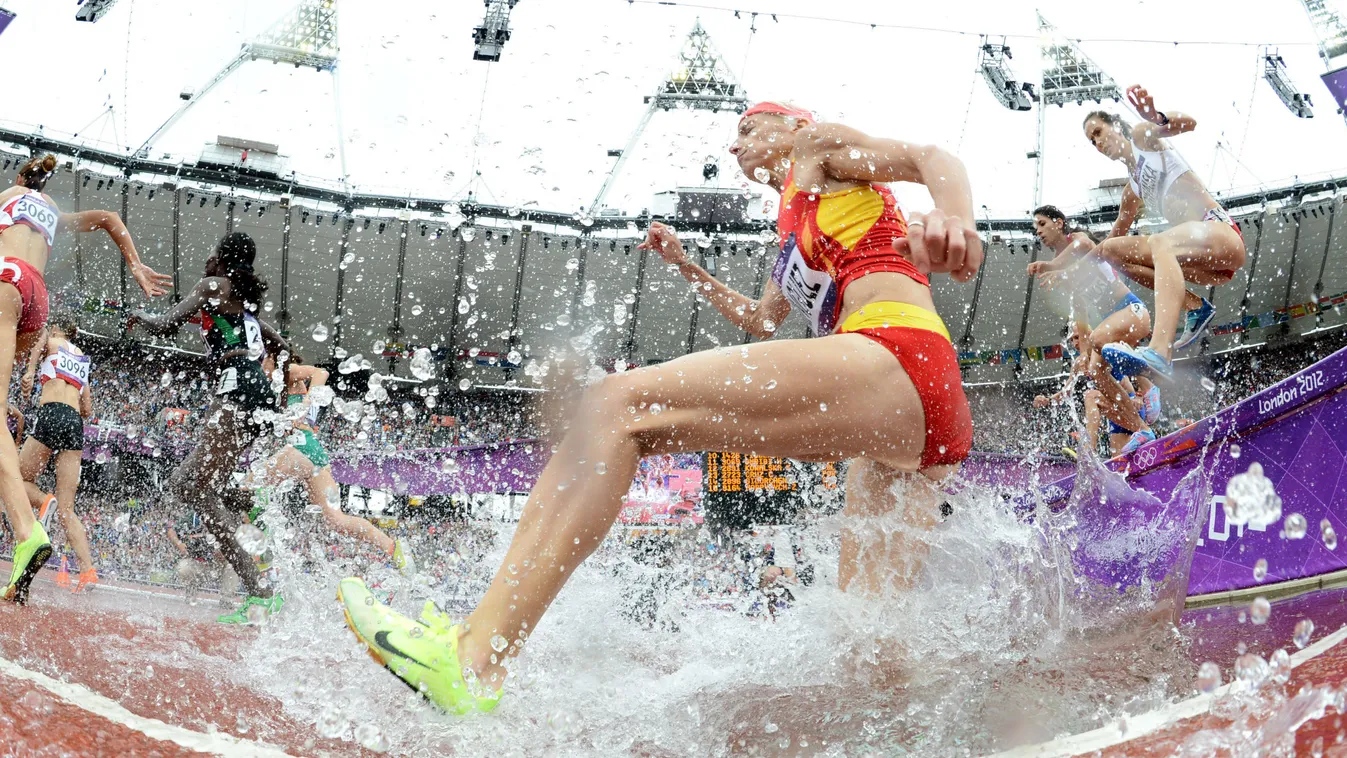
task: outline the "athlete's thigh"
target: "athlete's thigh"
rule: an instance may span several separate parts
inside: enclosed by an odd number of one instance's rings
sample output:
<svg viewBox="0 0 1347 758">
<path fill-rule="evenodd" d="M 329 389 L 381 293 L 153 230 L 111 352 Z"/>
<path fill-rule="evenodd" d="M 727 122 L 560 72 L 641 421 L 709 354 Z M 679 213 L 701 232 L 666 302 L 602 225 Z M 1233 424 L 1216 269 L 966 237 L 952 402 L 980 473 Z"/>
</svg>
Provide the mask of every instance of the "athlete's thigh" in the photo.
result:
<svg viewBox="0 0 1347 758">
<path fill-rule="evenodd" d="M 925 442 L 925 417 L 915 386 L 892 353 L 869 338 L 853 333 L 815 339 L 771 341 L 696 353 L 665 363 L 605 379 L 603 410 L 620 415 L 622 427 L 638 437 L 647 453 L 717 449 L 817 460 L 838 460 L 864 456 L 906 471 L 916 471 Z"/>
<path fill-rule="evenodd" d="M 1144 307 L 1138 308 L 1133 304 L 1113 312 L 1097 325 L 1091 333 L 1091 342 L 1097 350 L 1113 342 L 1123 342 L 1135 346 L 1148 336 L 1151 331 L 1149 313 Z"/>
<path fill-rule="evenodd" d="M 19 452 L 20 472 L 24 481 L 35 482 L 52 455 L 52 450 L 32 436 L 25 439 Z"/>
<path fill-rule="evenodd" d="M 286 479 L 290 479 L 300 482 L 306 481 L 314 473 L 312 463 L 301 453 L 292 446 L 287 446 L 277 453 L 268 463 L 268 484 L 274 484 Z"/>
<path fill-rule="evenodd" d="M 1194 221 L 1180 224 L 1154 236 L 1157 242 L 1161 240 L 1171 246 L 1187 281 L 1206 286 L 1225 284 L 1230 271 L 1239 270 L 1244 264 L 1246 255 L 1243 240 L 1229 225 L 1217 222 L 1202 222 Z"/>
<path fill-rule="evenodd" d="M 198 483 L 215 491 L 228 484 L 229 474 L 234 471 L 244 450 L 255 440 L 258 433 L 255 427 L 248 425 L 245 415 L 221 409 L 217 417 L 215 408 L 207 412 L 208 421 L 195 451 L 203 453 L 195 458 L 196 469 L 189 472 Z M 217 423 L 210 423 L 213 418 Z"/>
</svg>

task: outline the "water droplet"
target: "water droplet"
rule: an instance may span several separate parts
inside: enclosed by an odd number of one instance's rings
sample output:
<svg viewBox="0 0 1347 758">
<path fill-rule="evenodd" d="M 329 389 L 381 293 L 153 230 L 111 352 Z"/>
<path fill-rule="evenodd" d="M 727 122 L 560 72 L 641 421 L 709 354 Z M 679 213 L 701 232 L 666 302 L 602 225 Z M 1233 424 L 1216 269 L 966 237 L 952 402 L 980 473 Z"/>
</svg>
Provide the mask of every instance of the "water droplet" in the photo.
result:
<svg viewBox="0 0 1347 758">
<path fill-rule="evenodd" d="M 1268 563 L 1266 559 L 1259 558 L 1256 562 L 1253 571 L 1253 576 L 1256 581 L 1260 582 L 1265 579 L 1268 571 Z"/>
<path fill-rule="evenodd" d="M 562 314 L 556 317 L 556 325 L 564 327 L 570 325 L 572 321 L 570 314 Z"/>
<path fill-rule="evenodd" d="M 1231 444 L 1229 448 L 1229 453 L 1232 459 L 1237 459 L 1241 456 L 1241 447 L 1237 444 Z"/>
<path fill-rule="evenodd" d="M 858 149 L 852 148 L 849 153 L 849 157 L 853 160 L 857 160 L 861 157 L 861 153 Z"/>
<path fill-rule="evenodd" d="M 411 309 L 412 315 L 417 316 L 421 315 L 424 311 L 424 307 L 419 303 L 414 305 Z"/>
<path fill-rule="evenodd" d="M 475 228 L 471 226 L 466 225 L 459 228 L 459 233 L 462 239 L 466 242 L 471 242 L 476 236 Z"/>
<path fill-rule="evenodd" d="M 460 298 L 457 306 L 457 310 L 459 314 L 468 314 L 470 307 L 468 300 L 465 298 Z"/>
<path fill-rule="evenodd" d="M 766 384 L 764 388 L 766 390 L 774 390 L 777 386 L 777 382 L 774 378 Z"/>
<path fill-rule="evenodd" d="M 113 525 L 116 530 L 120 532 L 126 532 L 130 527 L 130 512 L 126 513 L 122 513 L 113 520 Z"/>
<path fill-rule="evenodd" d="M 659 415 L 663 410 L 662 406 L 656 403 L 652 403 L 649 407 L 649 410 L 652 415 Z"/>
<path fill-rule="evenodd" d="M 1270 602 L 1265 597 L 1259 596 L 1250 604 L 1249 613 L 1250 621 L 1254 624 L 1265 624 L 1271 612 Z"/>
<path fill-rule="evenodd" d="M 827 412 L 828 408 L 827 404 L 822 402 L 819 404 L 819 408 L 821 412 Z"/>
<path fill-rule="evenodd" d="M 510 364 L 518 365 L 522 363 L 522 354 L 517 350 L 511 350 L 506 357 L 506 361 Z"/>
<path fill-rule="evenodd" d="M 1203 663 L 1199 668 L 1196 680 L 1196 686 L 1199 691 L 1205 694 L 1209 694 L 1215 691 L 1221 685 L 1221 676 L 1219 667 L 1216 663 L 1208 661 Z"/>
<path fill-rule="evenodd" d="M 335 393 L 332 387 L 325 385 L 320 385 L 311 389 L 309 393 L 309 399 L 311 404 L 318 407 L 324 407 L 330 405 L 335 398 Z"/>
<path fill-rule="evenodd" d="M 1335 531 L 1331 523 L 1328 519 L 1323 519 L 1320 524 L 1322 541 L 1325 547 L 1330 550 L 1335 550 L 1337 546 L 1337 539 Z"/>
<path fill-rule="evenodd" d="M 1271 481 L 1264 476 L 1261 465 L 1256 461 L 1251 463 L 1247 472 L 1233 476 L 1227 484 L 1225 508 L 1227 518 L 1232 524 L 1241 525 L 1247 524 L 1256 529 L 1268 527 L 1282 517 L 1282 500 L 1276 493 Z"/>
<path fill-rule="evenodd" d="M 386 342 L 382 340 L 375 340 L 372 344 L 371 351 L 373 355 L 380 356 L 383 354 L 386 348 Z"/>
<path fill-rule="evenodd" d="M 765 731 L 770 734 L 778 731 L 779 727 L 776 723 L 768 722 L 765 726 Z"/>
<path fill-rule="evenodd" d="M 316 342 L 323 342 L 329 337 L 329 328 L 324 324 L 319 323 L 314 326 L 311 333 L 312 339 Z"/>
<path fill-rule="evenodd" d="M 319 715 L 316 721 L 316 729 L 323 737 L 334 739 L 339 738 L 346 726 L 346 721 L 335 707 L 328 705 Z"/>
<path fill-rule="evenodd" d="M 435 372 L 430 350 L 427 348 L 422 347 L 416 349 L 410 362 L 410 369 L 413 375 L 418 379 L 425 381 L 434 377 Z"/>
<path fill-rule="evenodd" d="M 771 180 L 771 174 L 765 167 L 756 167 L 753 172 L 754 179 L 759 183 L 766 184 Z"/>
<path fill-rule="evenodd" d="M 508 641 L 501 635 L 497 634 L 490 637 L 490 644 L 492 649 L 498 653 L 502 652 L 508 647 Z"/>
<path fill-rule="evenodd" d="M 1267 678 L 1270 673 L 1270 667 L 1266 661 L 1256 654 L 1250 653 L 1244 653 L 1237 658 L 1235 664 L 1236 677 L 1241 681 L 1246 683 L 1251 689 L 1257 689 Z"/>
<path fill-rule="evenodd" d="M 373 752 L 380 753 L 388 751 L 390 746 L 387 740 L 377 726 L 370 724 L 363 724 L 355 729 L 355 737 L 357 742 L 365 748 Z"/>
<path fill-rule="evenodd" d="M 1307 522 L 1303 515 L 1297 513 L 1293 513 L 1286 516 L 1283 527 L 1287 538 L 1295 540 L 1304 538 L 1307 532 Z"/>
<path fill-rule="evenodd" d="M 1302 649 L 1309 644 L 1315 628 L 1314 622 L 1310 619 L 1306 618 L 1297 622 L 1294 628 L 1293 642 L 1298 649 Z"/>
<path fill-rule="evenodd" d="M 240 525 L 236 530 L 234 535 L 239 547 L 249 554 L 255 557 L 262 555 L 266 551 L 268 538 L 265 532 L 252 524 L 245 523 Z"/>
<path fill-rule="evenodd" d="M 470 379 L 465 378 L 461 379 L 458 385 L 460 391 L 466 391 L 470 388 L 472 383 Z"/>
<path fill-rule="evenodd" d="M 1201 386 L 1209 393 L 1214 393 L 1216 389 L 1215 383 L 1209 378 L 1203 377 L 1200 381 Z"/>
<path fill-rule="evenodd" d="M 600 461 L 595 464 L 595 470 L 598 475 L 605 475 L 607 471 L 607 467 L 606 462 Z"/>
<path fill-rule="evenodd" d="M 774 321 L 767 319 L 763 321 L 762 327 L 764 331 L 768 333 L 774 333 L 777 327 Z"/>
</svg>

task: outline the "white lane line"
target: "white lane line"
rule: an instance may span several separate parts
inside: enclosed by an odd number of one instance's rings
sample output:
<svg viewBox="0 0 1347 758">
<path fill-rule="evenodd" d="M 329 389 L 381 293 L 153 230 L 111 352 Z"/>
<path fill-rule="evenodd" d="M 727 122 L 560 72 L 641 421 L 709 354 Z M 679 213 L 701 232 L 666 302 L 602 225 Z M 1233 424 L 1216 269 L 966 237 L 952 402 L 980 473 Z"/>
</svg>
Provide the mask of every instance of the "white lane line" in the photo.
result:
<svg viewBox="0 0 1347 758">
<path fill-rule="evenodd" d="M 185 748 L 228 758 L 281 758 L 290 754 L 272 745 L 240 739 L 224 733 L 200 733 L 154 719 L 146 718 L 133 713 L 114 701 L 78 684 L 59 681 L 43 674 L 26 669 L 0 656 L 0 673 L 36 684 L 72 705 L 157 740 L 174 743 Z"/>
<path fill-rule="evenodd" d="M 988 758 L 1061 758 L 1099 751 L 1141 738 L 1162 730 L 1180 721 L 1207 713 L 1213 700 L 1226 694 L 1239 683 L 1233 681 L 1208 694 L 1199 695 L 1134 717 L 1129 717 L 1094 730 L 1034 745 L 1025 746 L 994 754 Z M 1299 666 L 1347 639 L 1347 625 L 1290 656 L 1292 668 Z"/>
</svg>

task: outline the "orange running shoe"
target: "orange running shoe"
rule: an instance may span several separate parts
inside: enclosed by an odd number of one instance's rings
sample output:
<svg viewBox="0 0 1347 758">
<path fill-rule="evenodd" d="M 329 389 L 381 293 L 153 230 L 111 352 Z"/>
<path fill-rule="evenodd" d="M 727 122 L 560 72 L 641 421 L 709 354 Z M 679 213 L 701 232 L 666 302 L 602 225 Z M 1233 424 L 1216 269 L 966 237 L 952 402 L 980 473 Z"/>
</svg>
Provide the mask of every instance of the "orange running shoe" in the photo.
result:
<svg viewBox="0 0 1347 758">
<path fill-rule="evenodd" d="M 52 507 L 56 504 L 57 501 L 55 495 L 48 495 L 39 510 L 38 519 L 46 522 L 47 515 Z"/>
<path fill-rule="evenodd" d="M 77 584 L 72 591 L 77 593 L 87 591 L 91 591 L 94 585 L 98 584 L 98 576 L 95 569 L 91 568 L 80 572 Z"/>
<path fill-rule="evenodd" d="M 63 556 L 61 562 L 56 581 L 59 586 L 69 588 L 71 583 L 67 557 Z"/>
</svg>

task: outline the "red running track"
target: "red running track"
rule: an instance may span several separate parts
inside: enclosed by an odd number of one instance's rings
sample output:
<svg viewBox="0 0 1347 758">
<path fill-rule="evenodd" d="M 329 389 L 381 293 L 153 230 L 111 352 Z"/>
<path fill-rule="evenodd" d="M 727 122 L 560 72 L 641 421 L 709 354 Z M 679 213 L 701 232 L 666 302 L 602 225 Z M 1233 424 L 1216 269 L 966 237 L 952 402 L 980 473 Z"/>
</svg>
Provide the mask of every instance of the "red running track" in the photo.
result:
<svg viewBox="0 0 1347 758">
<path fill-rule="evenodd" d="M 39 578 L 29 607 L 0 606 L 0 755 L 142 756 L 373 755 L 353 743 L 323 738 L 308 724 L 287 716 L 282 702 L 237 682 L 231 675 L 255 630 L 223 626 L 213 620 L 220 609 L 212 602 L 193 608 L 175 594 L 111 583 L 79 597 L 57 587 L 49 571 Z M 1237 642 L 1266 657 L 1278 647 L 1290 647 L 1291 628 L 1303 617 L 1315 620 L 1317 641 L 1347 625 L 1347 590 L 1332 590 L 1277 602 L 1269 624 L 1255 626 L 1240 619 L 1241 607 L 1189 611 L 1183 621 L 1194 638 L 1192 661 L 1215 660 L 1228 678 Z M 1204 711 L 1200 715 L 1165 723 L 1159 729 L 1076 754 L 1111 757 L 1172 755 L 1197 732 L 1227 729 L 1232 721 Z M 1305 685 L 1342 687 L 1347 681 L 1347 644 L 1338 644 L 1303 662 L 1294 671 L 1285 692 L 1292 695 Z M 1296 755 L 1309 755 L 1318 743 L 1326 755 L 1347 758 L 1345 719 L 1330 707 L 1325 715 L 1301 726 L 1294 737 Z M 1013 755 L 1071 755 L 1068 744 L 1050 743 L 1011 751 Z M 1271 709 L 1249 721 L 1254 726 L 1271 714 Z"/>
<path fill-rule="evenodd" d="M 213 602 L 194 607 L 167 593 L 120 591 L 106 586 L 78 596 L 56 586 L 51 571 L 36 580 L 30 604 L 23 608 L 0 602 L 0 656 L 27 671 L 79 686 L 111 700 L 135 716 L 162 722 L 172 731 L 216 732 L 276 748 L 275 754 L 352 756 L 373 754 L 352 743 L 322 738 L 310 724 L 288 718 L 280 701 L 232 681 L 229 673 L 255 629 L 219 625 L 213 618 L 222 610 Z M 65 700 L 33 682 L 16 679 L 13 670 L 0 669 L 0 755 L 47 755 L 19 749 L 45 747 L 53 755 L 96 756 L 175 756 L 212 754 L 183 748 L 171 740 L 156 739 Z M 244 745 L 230 755 L 253 755 L 261 751 Z"/>
</svg>

